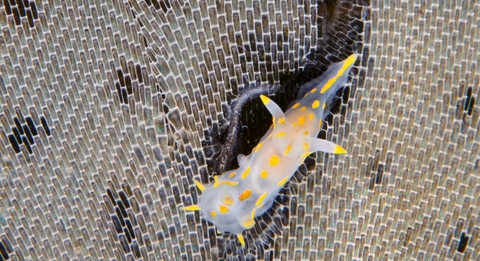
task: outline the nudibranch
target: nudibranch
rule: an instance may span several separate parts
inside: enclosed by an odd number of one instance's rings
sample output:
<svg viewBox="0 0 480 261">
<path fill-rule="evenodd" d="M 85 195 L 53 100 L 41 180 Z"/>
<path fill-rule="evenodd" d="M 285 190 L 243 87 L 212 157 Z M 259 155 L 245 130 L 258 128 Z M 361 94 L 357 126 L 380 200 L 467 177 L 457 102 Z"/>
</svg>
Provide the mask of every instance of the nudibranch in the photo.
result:
<svg viewBox="0 0 480 261">
<path fill-rule="evenodd" d="M 204 218 L 215 225 L 219 231 L 227 231 L 236 234 L 242 246 L 246 246 L 241 232 L 247 229 L 251 229 L 255 224 L 255 217 L 260 216 L 272 206 L 276 195 L 294 173 L 307 156 L 313 152 L 320 151 L 336 154 L 345 154 L 346 150 L 332 142 L 317 138 L 323 122 L 325 108 L 338 90 L 344 86 L 348 79 L 348 74 L 358 56 L 354 54 L 341 62 L 332 64 L 323 75 L 302 86 L 296 103 L 284 113 L 279 106 L 263 94 L 260 98 L 273 117 L 273 124 L 269 130 L 248 156 L 238 155 L 238 168 L 214 177 L 215 182 L 205 185 L 194 179 L 196 185 L 202 192 L 198 204 L 184 207 L 188 211 L 201 211 Z"/>
</svg>

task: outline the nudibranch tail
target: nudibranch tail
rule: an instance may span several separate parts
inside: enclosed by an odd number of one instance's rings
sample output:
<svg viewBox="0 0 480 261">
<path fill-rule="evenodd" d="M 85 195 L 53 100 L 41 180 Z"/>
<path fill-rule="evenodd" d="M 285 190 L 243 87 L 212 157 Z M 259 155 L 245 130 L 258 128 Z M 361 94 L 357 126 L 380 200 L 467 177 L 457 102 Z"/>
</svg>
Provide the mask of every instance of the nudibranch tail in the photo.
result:
<svg viewBox="0 0 480 261">
<path fill-rule="evenodd" d="M 335 76 L 329 79 L 329 81 L 322 88 L 320 92 L 323 94 L 329 89 L 337 82 L 339 78 L 348 74 L 349 68 L 351 68 L 354 64 L 357 58 L 357 54 L 352 54 L 345 60 L 341 63 L 341 67 L 338 70 Z"/>
</svg>

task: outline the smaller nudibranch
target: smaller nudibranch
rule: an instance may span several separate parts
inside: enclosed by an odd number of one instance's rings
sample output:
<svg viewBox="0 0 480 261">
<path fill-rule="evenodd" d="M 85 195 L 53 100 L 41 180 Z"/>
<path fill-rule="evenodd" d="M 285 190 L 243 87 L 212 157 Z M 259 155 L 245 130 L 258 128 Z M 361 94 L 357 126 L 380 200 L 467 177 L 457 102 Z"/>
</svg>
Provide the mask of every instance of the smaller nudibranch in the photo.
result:
<svg viewBox="0 0 480 261">
<path fill-rule="evenodd" d="M 213 177 L 215 182 L 205 185 L 194 179 L 196 185 L 202 192 L 198 205 L 186 206 L 185 210 L 193 211 L 200 210 L 205 218 L 212 223 L 221 231 L 228 231 L 236 234 L 242 246 L 246 246 L 242 234 L 244 230 L 252 228 L 255 224 L 255 218 L 263 214 L 272 206 L 274 198 L 279 191 L 291 177 L 307 156 L 313 152 L 320 151 L 336 154 L 343 154 L 347 151 L 340 146 L 328 141 L 317 138 L 324 118 L 324 111 L 336 92 L 347 82 L 349 72 L 357 59 L 357 55 L 353 54 L 344 61 L 331 65 L 323 75 L 302 86 L 299 92 L 299 99 L 293 106 L 284 113 L 279 106 L 267 97 L 262 95 L 261 99 L 273 118 L 273 125 L 248 156 L 238 155 L 239 168 L 225 172 L 221 175 Z"/>
</svg>

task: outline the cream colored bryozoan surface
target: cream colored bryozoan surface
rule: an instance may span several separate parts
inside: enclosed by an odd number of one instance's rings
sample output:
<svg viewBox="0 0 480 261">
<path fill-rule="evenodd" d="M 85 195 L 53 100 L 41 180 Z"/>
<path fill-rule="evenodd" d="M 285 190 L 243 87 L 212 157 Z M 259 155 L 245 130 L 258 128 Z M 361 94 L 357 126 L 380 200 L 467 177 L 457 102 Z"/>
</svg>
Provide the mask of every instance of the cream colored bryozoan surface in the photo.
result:
<svg viewBox="0 0 480 261">
<path fill-rule="evenodd" d="M 247 0 L 189 1 L 107 1 L 91 0 L 77 1 L 3 0 L 0 7 L 0 260 L 480 260 L 480 102 L 480 3 L 471 0 L 441 1 L 372 0 L 368 1 Z M 286 85 L 274 98 L 284 109 L 293 99 L 298 86 L 318 76 L 331 64 L 343 60 L 355 51 L 359 56 L 339 109 L 329 120 L 322 135 L 346 149 L 346 155 L 314 154 L 280 193 L 271 209 L 255 220 L 256 225 L 243 235 L 246 247 L 242 250 L 233 235 L 219 233 L 197 213 L 183 211 L 181 207 L 197 203 L 198 193 L 193 180 L 213 182 L 211 135 L 231 120 L 228 108 L 248 88 Z M 255 130 L 259 124 L 269 128 L 271 120 L 258 102 L 248 107 L 242 115 L 242 141 L 253 145 L 264 133 Z"/>
</svg>

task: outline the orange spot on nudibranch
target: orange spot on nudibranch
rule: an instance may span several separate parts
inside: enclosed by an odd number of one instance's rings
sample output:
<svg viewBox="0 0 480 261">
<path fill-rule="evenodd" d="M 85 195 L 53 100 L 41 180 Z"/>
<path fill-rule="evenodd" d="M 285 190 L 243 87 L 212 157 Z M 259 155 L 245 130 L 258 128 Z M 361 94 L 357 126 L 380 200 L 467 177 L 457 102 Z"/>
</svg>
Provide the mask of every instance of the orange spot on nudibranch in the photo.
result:
<svg viewBox="0 0 480 261">
<path fill-rule="evenodd" d="M 299 125 L 303 125 L 305 122 L 306 121 L 306 117 L 304 116 L 302 116 L 298 118 L 298 123 Z"/>
<path fill-rule="evenodd" d="M 217 214 L 216 211 L 212 210 L 210 214 L 211 214 L 212 217 L 216 217 Z"/>
<path fill-rule="evenodd" d="M 301 109 L 302 113 L 303 112 L 307 109 L 306 108 L 304 105 Z"/>
<path fill-rule="evenodd" d="M 293 105 L 292 108 L 293 109 L 295 109 L 299 107 L 300 105 L 300 103 L 297 103 Z"/>
<path fill-rule="evenodd" d="M 240 194 L 239 199 L 241 201 L 248 199 L 251 195 L 251 191 L 250 189 L 246 189 L 245 191 Z"/>
</svg>

